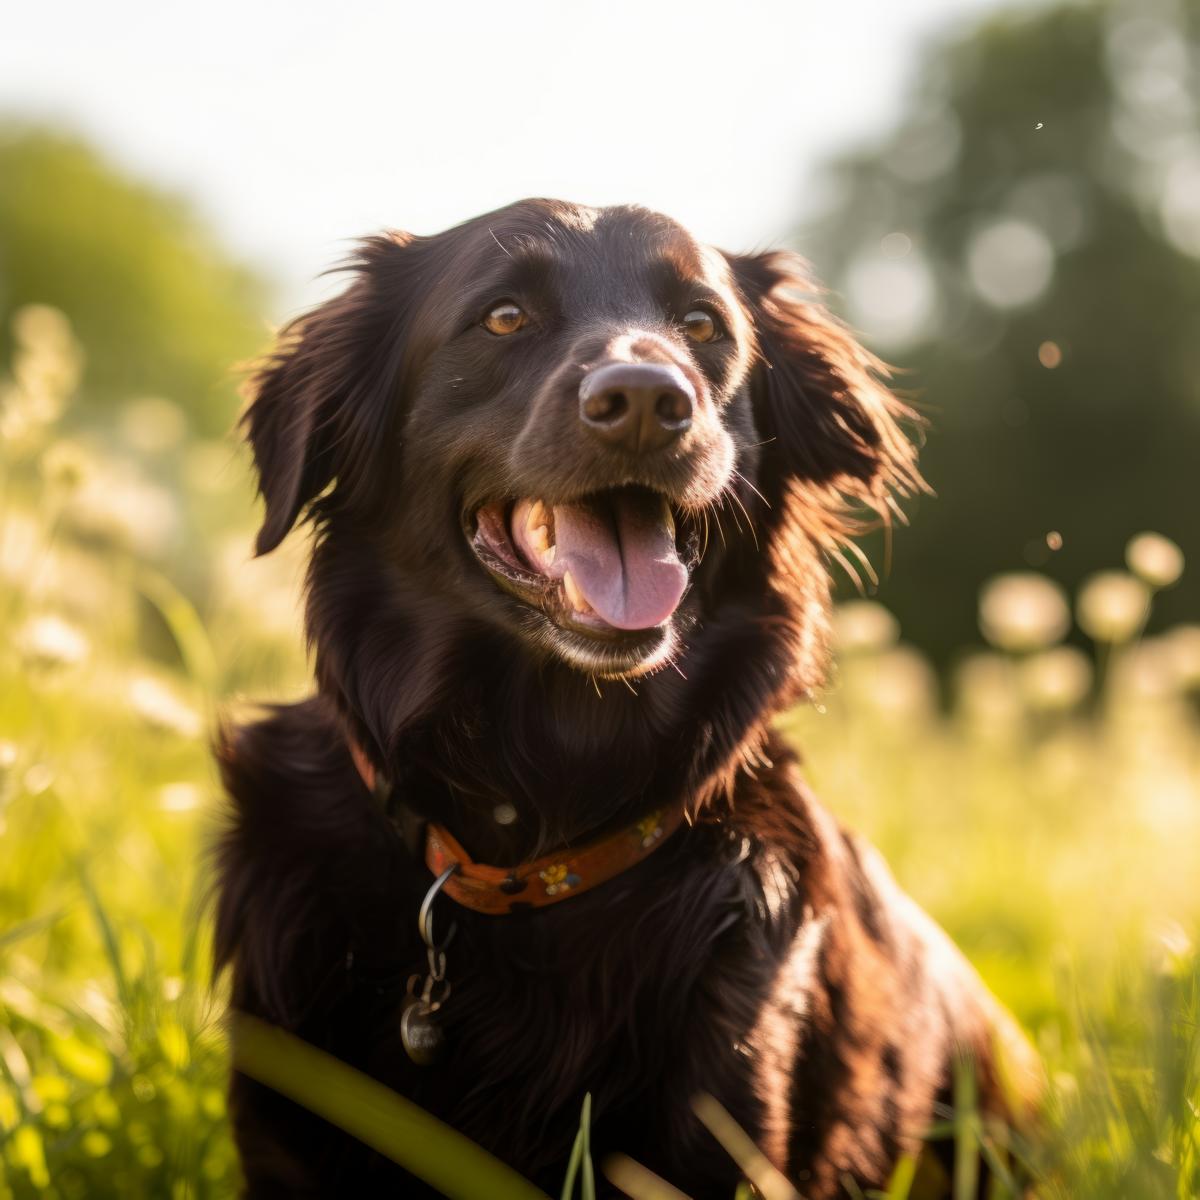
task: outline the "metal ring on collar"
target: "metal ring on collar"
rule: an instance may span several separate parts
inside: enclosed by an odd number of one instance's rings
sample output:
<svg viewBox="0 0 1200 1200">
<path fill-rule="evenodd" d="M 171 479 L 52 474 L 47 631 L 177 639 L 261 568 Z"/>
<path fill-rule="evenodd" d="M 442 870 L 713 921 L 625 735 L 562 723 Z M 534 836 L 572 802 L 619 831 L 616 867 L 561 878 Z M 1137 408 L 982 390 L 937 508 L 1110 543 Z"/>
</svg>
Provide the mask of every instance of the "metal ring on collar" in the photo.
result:
<svg viewBox="0 0 1200 1200">
<path fill-rule="evenodd" d="M 433 903 L 441 889 L 457 869 L 457 864 L 453 864 L 444 870 L 432 884 L 424 897 L 419 911 L 418 922 L 419 933 L 426 945 L 432 950 L 445 950 L 451 942 L 456 931 L 457 923 L 452 923 L 444 942 L 439 945 L 435 942 L 433 935 L 432 912 Z"/>
</svg>

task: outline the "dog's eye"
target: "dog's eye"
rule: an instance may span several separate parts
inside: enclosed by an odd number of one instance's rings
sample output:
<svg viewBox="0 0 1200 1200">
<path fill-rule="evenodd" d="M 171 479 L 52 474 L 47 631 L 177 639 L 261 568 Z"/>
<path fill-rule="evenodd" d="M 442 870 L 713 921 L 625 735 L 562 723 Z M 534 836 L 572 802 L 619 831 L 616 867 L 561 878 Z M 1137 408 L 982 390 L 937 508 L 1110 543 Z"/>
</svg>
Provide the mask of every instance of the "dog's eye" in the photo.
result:
<svg viewBox="0 0 1200 1200">
<path fill-rule="evenodd" d="M 527 322 L 527 317 L 524 311 L 514 303 L 506 301 L 497 305 L 488 313 L 483 322 L 484 327 L 492 334 L 498 336 L 504 336 L 514 333 L 523 327 Z"/>
<path fill-rule="evenodd" d="M 721 329 L 715 317 L 708 311 L 701 309 L 695 309 L 687 313 L 683 319 L 683 326 L 688 337 L 694 341 L 704 343 L 715 341 L 721 336 Z"/>
</svg>

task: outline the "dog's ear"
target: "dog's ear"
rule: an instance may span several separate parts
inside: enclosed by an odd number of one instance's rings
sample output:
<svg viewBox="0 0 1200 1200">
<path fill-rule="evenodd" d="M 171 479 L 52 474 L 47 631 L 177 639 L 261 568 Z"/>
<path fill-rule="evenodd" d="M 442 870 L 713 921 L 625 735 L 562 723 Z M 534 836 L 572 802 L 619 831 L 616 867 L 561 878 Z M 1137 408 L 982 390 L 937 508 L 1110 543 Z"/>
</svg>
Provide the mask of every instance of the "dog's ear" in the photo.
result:
<svg viewBox="0 0 1200 1200">
<path fill-rule="evenodd" d="M 338 504 L 362 501 L 369 481 L 381 473 L 364 470 L 368 457 L 379 452 L 399 388 L 404 359 L 406 314 L 412 303 L 407 278 L 415 239 L 401 233 L 365 239 L 344 269 L 354 276 L 346 291 L 290 322 L 281 332 L 273 350 L 254 368 L 245 388 L 250 402 L 239 423 L 251 447 L 266 511 L 255 547 L 260 556 L 274 549 L 291 529 L 306 506 L 332 486 Z"/>
<path fill-rule="evenodd" d="M 754 322 L 759 354 L 751 384 L 756 420 L 764 440 L 764 460 L 774 462 L 783 475 L 833 495 L 868 505 L 885 518 L 894 505 L 893 494 L 908 494 L 924 487 L 916 466 L 916 448 L 901 426 L 922 424 L 914 412 L 883 385 L 887 370 L 822 306 L 804 260 L 793 252 L 775 251 L 752 255 L 726 255 Z"/>
</svg>

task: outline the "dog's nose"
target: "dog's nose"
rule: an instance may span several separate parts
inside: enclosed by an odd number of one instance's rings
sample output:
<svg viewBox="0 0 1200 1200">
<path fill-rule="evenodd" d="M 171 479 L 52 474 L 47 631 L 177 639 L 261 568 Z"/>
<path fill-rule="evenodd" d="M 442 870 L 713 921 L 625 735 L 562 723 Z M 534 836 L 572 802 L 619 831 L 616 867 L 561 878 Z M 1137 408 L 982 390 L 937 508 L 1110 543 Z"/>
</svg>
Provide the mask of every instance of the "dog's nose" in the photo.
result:
<svg viewBox="0 0 1200 1200">
<path fill-rule="evenodd" d="M 674 366 L 655 363 L 611 363 L 591 370 L 583 379 L 580 388 L 580 419 L 589 432 L 601 441 L 634 453 L 642 453 L 666 447 L 690 427 L 696 394 L 683 372 Z"/>
</svg>

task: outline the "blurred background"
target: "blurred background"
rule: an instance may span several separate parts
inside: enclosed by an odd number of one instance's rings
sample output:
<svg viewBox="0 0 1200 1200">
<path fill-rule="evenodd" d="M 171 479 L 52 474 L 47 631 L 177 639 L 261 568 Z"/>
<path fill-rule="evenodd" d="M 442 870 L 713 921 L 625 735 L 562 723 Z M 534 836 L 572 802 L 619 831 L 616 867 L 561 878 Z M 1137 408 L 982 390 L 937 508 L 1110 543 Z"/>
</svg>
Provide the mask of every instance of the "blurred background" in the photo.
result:
<svg viewBox="0 0 1200 1200">
<path fill-rule="evenodd" d="M 218 714 L 306 691 L 296 592 L 304 542 L 252 561 L 255 511 L 246 458 L 233 437 L 239 366 L 269 344 L 272 328 L 339 286 L 319 273 L 346 255 L 352 238 L 390 225 L 425 234 L 526 194 L 651 205 L 731 250 L 788 244 L 810 257 L 836 309 L 886 361 L 931 424 L 922 462 L 935 494 L 909 506 L 910 526 L 866 544 L 879 581 L 841 582 L 838 666 L 826 697 L 787 718 L 826 804 L 879 842 L 905 886 L 951 931 L 1044 1052 L 1052 1082 L 1048 1136 L 1027 1152 L 1047 1196 L 1200 1195 L 1200 1003 L 1194 943 L 1200 908 L 1200 576 L 1200 444 L 1200 0 L 1011 4 L 1001 0 L 655 5 L 410 6 L 212 3 L 197 13 L 121 0 L 107 6 L 25 6 L 7 19 L 0 52 L 0 1196 L 226 1196 L 237 1184 L 224 1113 L 225 1048 L 207 968 L 204 853 L 221 809 L 205 738 Z"/>
</svg>

